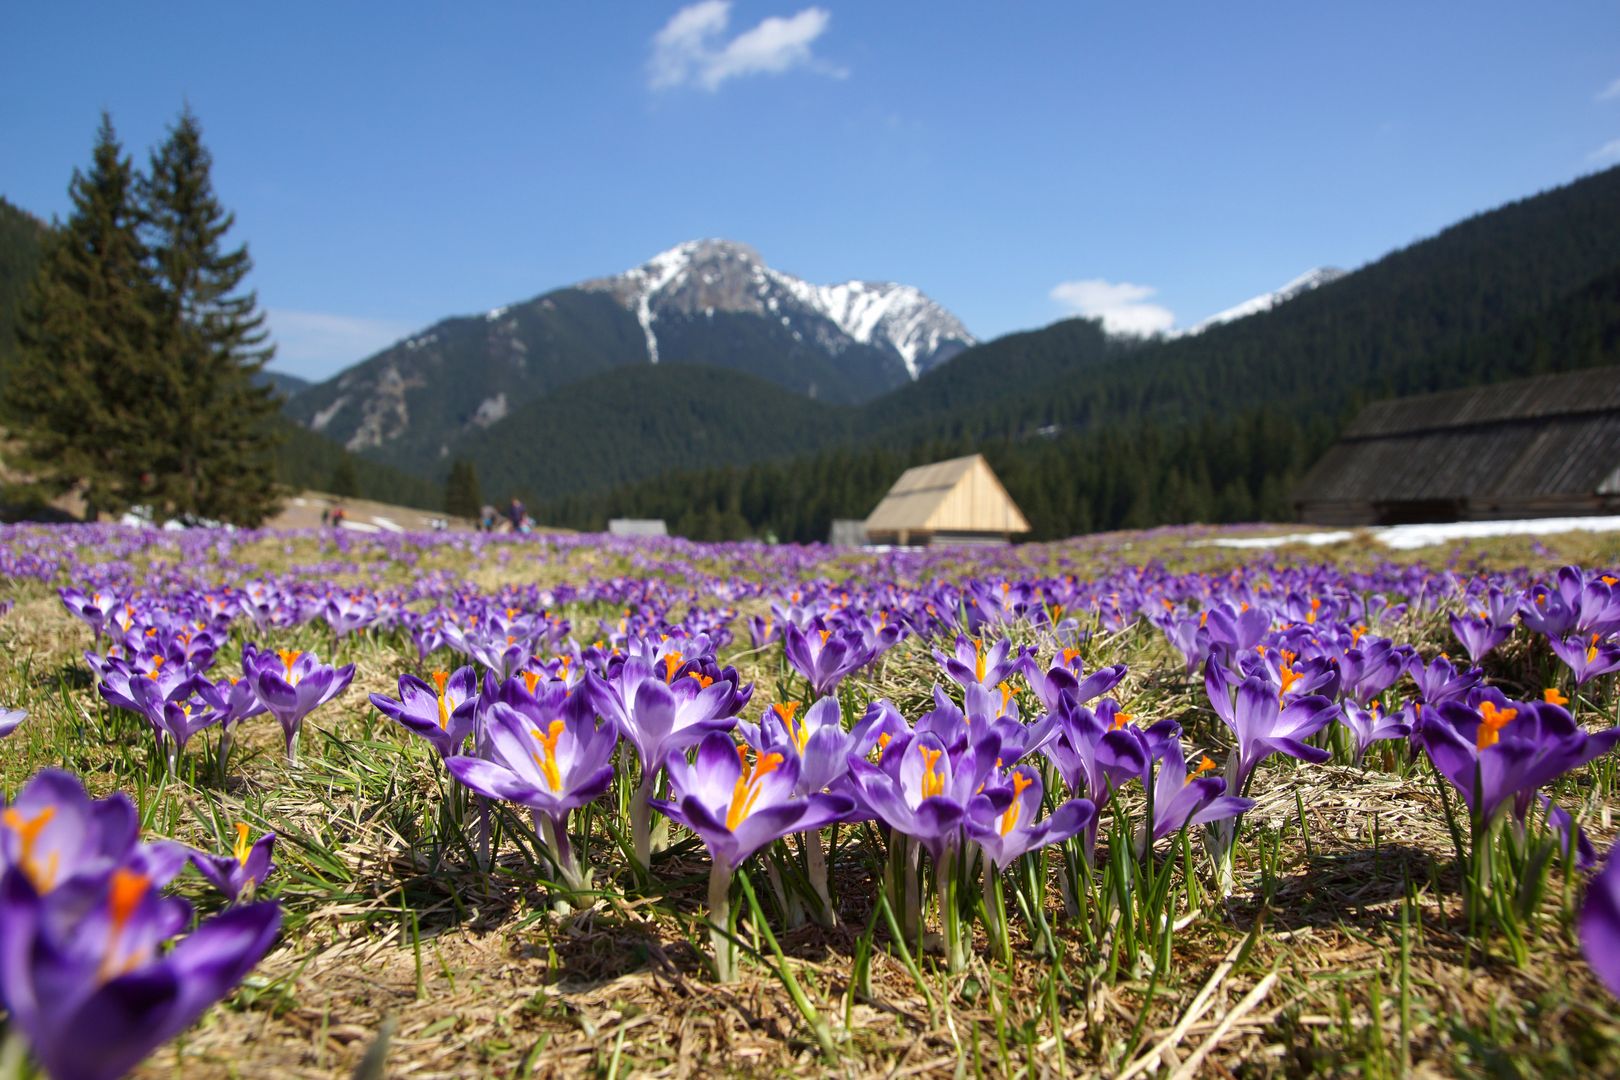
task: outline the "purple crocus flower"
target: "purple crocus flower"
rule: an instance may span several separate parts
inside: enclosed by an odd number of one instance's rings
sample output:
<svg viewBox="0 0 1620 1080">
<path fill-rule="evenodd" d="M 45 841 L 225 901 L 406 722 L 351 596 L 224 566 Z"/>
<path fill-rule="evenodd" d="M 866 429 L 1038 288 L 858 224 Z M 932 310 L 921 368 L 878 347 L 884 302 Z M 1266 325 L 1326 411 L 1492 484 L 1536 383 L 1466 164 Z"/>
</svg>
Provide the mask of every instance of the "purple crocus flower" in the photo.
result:
<svg viewBox="0 0 1620 1080">
<path fill-rule="evenodd" d="M 379 694 L 370 694 L 370 701 L 378 710 L 412 732 L 428 740 L 442 759 L 458 753 L 474 727 L 479 687 L 477 677 L 472 666 L 464 666 L 452 674 L 441 671 L 433 672 L 433 686 L 412 674 L 401 675 L 398 680 L 399 700 Z"/>
<path fill-rule="evenodd" d="M 1099 669 L 1088 676 L 1084 676 L 1078 652 L 1068 649 L 1057 664 L 1042 672 L 1031 656 L 1025 658 L 1022 664 L 1023 674 L 1036 696 L 1048 712 L 1057 712 L 1063 694 L 1069 695 L 1075 704 L 1082 706 L 1110 691 L 1126 676 L 1127 668 L 1123 663 Z"/>
<path fill-rule="evenodd" d="M 693 830 L 706 844 L 712 859 L 709 893 L 711 933 L 719 979 L 726 982 L 735 977 L 735 964 L 728 930 L 730 885 L 735 871 L 749 856 L 787 834 L 815 830 L 850 813 L 855 805 L 847 796 L 822 793 L 796 795 L 798 763 L 776 751 L 759 752 L 749 763 L 746 748 L 734 744 L 728 734 L 713 731 L 699 744 L 694 763 L 673 754 L 666 765 L 672 785 L 672 799 L 653 803 L 663 814 Z"/>
<path fill-rule="evenodd" d="M 830 694 L 848 674 L 870 663 L 875 655 L 875 649 L 866 643 L 859 631 L 847 628 L 827 629 L 819 625 L 819 621 L 812 624 L 808 633 L 792 623 L 783 626 L 784 653 L 789 664 L 809 682 L 813 693 L 818 697 Z"/>
<path fill-rule="evenodd" d="M 1587 637 L 1549 638 L 1549 647 L 1572 672 L 1578 686 L 1596 677 L 1620 668 L 1620 646 L 1599 640 L 1601 635 L 1594 633 Z"/>
<path fill-rule="evenodd" d="M 981 639 L 959 634 L 955 641 L 953 655 L 947 655 L 935 649 L 934 656 L 952 680 L 964 687 L 975 684 L 988 689 L 996 688 L 1025 664 L 1025 656 L 1015 655 L 1009 658 L 1010 640 L 1003 638 L 992 645 L 987 656 Z"/>
<path fill-rule="evenodd" d="M 968 806 L 966 824 L 968 835 L 981 846 L 990 864 L 997 871 L 1004 870 L 1029 851 L 1066 840 L 1080 832 L 1096 814 L 1096 807 L 1089 799 L 1072 798 L 1056 808 L 1050 816 L 1038 820 L 1044 792 L 1040 772 L 1028 766 L 1015 766 L 1002 777 L 1012 796 L 999 811 L 998 804 L 982 793 L 974 796 Z"/>
<path fill-rule="evenodd" d="M 1414 732 L 1438 770 L 1458 789 L 1473 815 L 1476 831 L 1487 827 L 1510 802 L 1516 819 L 1524 820 L 1533 792 L 1565 773 L 1606 753 L 1620 738 L 1620 727 L 1588 735 L 1562 707 L 1546 702 L 1511 702 L 1494 691 L 1488 691 L 1472 706 L 1454 700 L 1422 712 Z"/>
<path fill-rule="evenodd" d="M 83 879 L 101 877 L 123 861 L 136 844 L 139 823 L 134 805 L 121 792 L 100 800 L 91 800 L 78 777 L 62 770 L 43 769 L 24 785 L 13 802 L 0 808 L 0 875 L 14 869 L 27 878 L 40 893 Z"/>
<path fill-rule="evenodd" d="M 1554 802 L 1545 794 L 1540 794 L 1537 799 L 1546 812 L 1548 823 L 1560 836 L 1560 851 L 1573 852 L 1576 869 L 1590 873 L 1598 864 L 1596 853 L 1589 838 L 1568 812 Z"/>
<path fill-rule="evenodd" d="M 272 857 L 276 834 L 270 831 L 250 843 L 251 827 L 240 821 L 235 827 L 238 834 L 230 856 L 220 856 L 198 850 L 190 852 L 189 857 L 192 864 L 202 875 L 233 903 L 241 899 L 245 892 L 249 897 L 275 868 Z"/>
<path fill-rule="evenodd" d="M 1338 717 L 1343 726 L 1350 732 L 1355 742 L 1355 761 L 1359 763 L 1373 742 L 1406 738 L 1411 734 L 1412 727 L 1409 710 L 1405 708 L 1391 714 L 1384 713 L 1378 700 L 1374 700 L 1364 709 L 1352 701 L 1346 700 L 1341 706 Z"/>
<path fill-rule="evenodd" d="M 1446 656 L 1441 655 L 1427 665 L 1414 661 L 1409 669 L 1409 673 L 1418 689 L 1423 703 L 1427 705 L 1434 705 L 1463 696 L 1483 680 L 1483 672 L 1475 667 L 1460 673 Z"/>
<path fill-rule="evenodd" d="M 213 712 L 220 727 L 220 739 L 218 751 L 218 765 L 220 773 L 224 774 L 236 725 L 243 720 L 266 713 L 248 678 L 227 677 L 214 682 L 199 678 L 194 685 L 196 693 Z"/>
<path fill-rule="evenodd" d="M 28 712 L 24 710 L 14 710 L 0 709 L 0 739 L 13 733 L 28 716 Z"/>
<path fill-rule="evenodd" d="M 733 683 L 717 680 L 704 687 L 699 680 L 681 676 L 668 684 L 654 674 L 646 661 L 634 657 L 624 663 L 612 683 L 592 673 L 586 677 L 591 699 L 599 713 L 617 725 L 636 748 L 641 768 L 640 781 L 631 806 L 631 823 L 635 854 L 643 869 L 649 866 L 651 854 L 651 801 L 664 760 L 690 747 L 711 732 L 730 730 L 735 721 L 724 713 L 733 698 Z M 671 677 L 679 665 L 669 665 Z"/>
<path fill-rule="evenodd" d="M 1206 689 L 1214 709 L 1238 740 L 1236 760 L 1229 765 L 1230 786 L 1238 792 L 1244 791 L 1254 768 L 1270 754 L 1279 753 L 1314 763 L 1324 762 L 1332 756 L 1329 752 L 1302 742 L 1331 722 L 1339 710 L 1328 698 L 1316 695 L 1298 697 L 1284 705 L 1277 687 L 1260 676 L 1250 676 L 1237 688 L 1235 700 L 1230 691 L 1230 677 L 1219 666 L 1212 664 L 1206 667 Z"/>
<path fill-rule="evenodd" d="M 1205 755 L 1194 769 L 1189 771 L 1180 739 L 1176 738 L 1166 743 L 1159 758 L 1158 770 L 1153 789 L 1152 824 L 1151 836 L 1154 843 L 1185 828 L 1231 819 L 1245 813 L 1255 805 L 1253 800 L 1228 794 L 1225 778 L 1208 774 L 1218 766 Z"/>
<path fill-rule="evenodd" d="M 1579 917 L 1579 934 L 1583 950 L 1594 973 L 1613 995 L 1620 999 L 1620 862 L 1611 853 L 1603 870 L 1589 882 Z"/>
<path fill-rule="evenodd" d="M 130 1071 L 155 1048 L 182 1031 L 241 981 L 273 944 L 280 925 L 280 907 L 273 902 L 238 906 L 207 921 L 171 950 L 161 952 L 160 945 L 188 925 L 191 907 L 182 900 L 161 896 L 149 875 L 122 865 L 88 882 L 72 896 L 37 891 L 25 873 L 0 876 L 0 993 L 14 1028 L 21 1032 L 43 1069 L 55 1080 L 114 1080 Z"/>
<path fill-rule="evenodd" d="M 313 652 L 278 649 L 274 655 L 264 652 L 254 652 L 254 664 L 246 676 L 259 700 L 283 727 L 288 763 L 297 763 L 297 740 L 303 721 L 308 714 L 346 689 L 354 676 L 354 664 L 339 668 L 322 664 Z"/>
<path fill-rule="evenodd" d="M 818 828 L 849 813 L 855 804 L 846 796 L 821 793 L 797 795 L 798 762 L 775 750 L 754 754 L 750 763 L 747 748 L 736 745 L 728 734 L 714 731 L 702 739 L 693 762 L 673 754 L 666 765 L 671 781 L 672 799 L 653 803 L 658 810 L 696 832 L 704 841 L 716 863 L 734 872 L 750 855 L 785 835 Z"/>
<path fill-rule="evenodd" d="M 567 827 L 570 812 L 598 798 L 609 787 L 615 771 L 611 761 L 618 734 L 612 720 L 599 725 L 584 693 L 570 695 L 558 685 L 556 691 L 529 698 L 532 705 L 518 707 L 498 701 L 487 711 L 482 736 L 483 757 L 449 756 L 445 766 L 467 788 L 487 798 L 512 802 L 529 808 L 534 815 L 537 831 L 556 862 L 565 887 L 576 893 L 590 888 L 592 874 L 570 841 Z"/>
<path fill-rule="evenodd" d="M 1512 634 L 1513 624 L 1497 625 L 1488 618 L 1472 614 L 1452 613 L 1449 617 L 1452 632 L 1463 645 L 1473 662 L 1477 664 L 1483 657 L 1492 651 Z"/>
<path fill-rule="evenodd" d="M 999 742 L 992 736 L 964 751 L 959 759 L 953 763 L 944 743 L 931 732 L 920 732 L 898 747 L 891 744 L 878 766 L 859 758 L 850 758 L 851 772 L 860 789 L 862 801 L 883 824 L 926 847 L 937 863 L 959 845 L 968 802 L 984 788 L 999 755 Z M 1010 796 L 1010 789 L 1001 789 L 1006 797 Z"/>
</svg>

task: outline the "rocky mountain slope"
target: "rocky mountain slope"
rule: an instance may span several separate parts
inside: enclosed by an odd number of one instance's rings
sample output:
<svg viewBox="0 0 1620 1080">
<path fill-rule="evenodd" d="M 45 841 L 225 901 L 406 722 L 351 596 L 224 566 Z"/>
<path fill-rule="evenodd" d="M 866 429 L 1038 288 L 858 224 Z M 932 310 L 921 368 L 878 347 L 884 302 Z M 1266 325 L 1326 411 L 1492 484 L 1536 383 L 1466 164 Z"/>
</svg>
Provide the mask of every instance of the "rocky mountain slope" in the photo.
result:
<svg viewBox="0 0 1620 1080">
<path fill-rule="evenodd" d="M 751 247 L 719 239 L 684 243 L 623 274 L 593 280 L 474 316 L 444 320 L 291 399 L 287 411 L 299 423 L 379 460 L 414 469 L 440 470 L 458 447 L 516 411 L 581 380 L 625 366 L 696 364 L 742 372 L 822 402 L 858 404 L 908 383 L 976 343 L 957 318 L 911 286 L 855 281 L 823 287 L 770 268 Z"/>
</svg>

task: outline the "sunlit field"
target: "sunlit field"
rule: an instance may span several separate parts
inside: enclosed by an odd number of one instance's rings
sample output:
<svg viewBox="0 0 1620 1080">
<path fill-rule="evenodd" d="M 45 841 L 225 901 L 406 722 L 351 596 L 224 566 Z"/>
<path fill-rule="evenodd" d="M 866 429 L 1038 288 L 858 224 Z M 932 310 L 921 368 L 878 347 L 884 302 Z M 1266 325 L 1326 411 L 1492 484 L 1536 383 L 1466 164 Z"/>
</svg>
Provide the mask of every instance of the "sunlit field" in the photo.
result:
<svg viewBox="0 0 1620 1080">
<path fill-rule="evenodd" d="M 79 526 L 1 531 L 0 708 L 0 774 L 0 987 L 11 1007 L 2 1076 L 268 1076 L 991 1075 L 1620 1074 L 1620 872 L 1603 869 L 1615 832 L 1620 550 L 1606 535 L 1506 538 L 1392 552 L 1362 534 L 1322 547 L 1220 548 L 1211 529 L 1176 529 L 1007 548 L 894 552 L 547 535 L 167 532 Z"/>
</svg>

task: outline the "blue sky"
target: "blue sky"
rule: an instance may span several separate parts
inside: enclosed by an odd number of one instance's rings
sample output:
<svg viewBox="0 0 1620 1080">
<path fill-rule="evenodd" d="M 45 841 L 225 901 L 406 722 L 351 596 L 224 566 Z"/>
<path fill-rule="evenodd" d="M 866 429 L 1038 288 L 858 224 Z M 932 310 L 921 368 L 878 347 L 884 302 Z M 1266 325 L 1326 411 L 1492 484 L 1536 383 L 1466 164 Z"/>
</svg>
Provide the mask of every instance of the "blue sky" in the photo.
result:
<svg viewBox="0 0 1620 1080">
<path fill-rule="evenodd" d="M 765 2 L 708 0 L 695 4 L 25 4 L 8 12 L 8 63 L 0 68 L 0 194 L 45 217 L 64 213 L 70 171 L 86 162 L 102 107 L 140 161 L 188 100 L 216 157 L 215 181 L 258 265 L 251 280 L 272 317 L 283 371 L 323 376 L 444 315 L 477 311 L 633 265 L 685 239 L 717 235 L 752 243 L 773 266 L 822 283 L 856 277 L 911 282 L 949 307 L 981 338 L 1041 325 L 1083 308 L 1130 327 L 1185 326 L 1322 264 L 1351 268 L 1473 213 L 1620 162 L 1620 14 L 1611 3 L 1166 4 Z"/>
</svg>

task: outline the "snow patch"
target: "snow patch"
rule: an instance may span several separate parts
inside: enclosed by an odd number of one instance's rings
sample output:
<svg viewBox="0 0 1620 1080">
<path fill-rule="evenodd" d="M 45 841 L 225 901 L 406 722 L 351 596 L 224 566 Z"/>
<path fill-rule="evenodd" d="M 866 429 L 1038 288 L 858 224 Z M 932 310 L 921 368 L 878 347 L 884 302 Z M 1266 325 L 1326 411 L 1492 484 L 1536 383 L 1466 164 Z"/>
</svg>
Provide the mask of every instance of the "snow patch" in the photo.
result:
<svg viewBox="0 0 1620 1080">
<path fill-rule="evenodd" d="M 1190 335 L 1200 333 L 1209 328 L 1269 310 L 1304 293 L 1312 291 L 1345 275 L 1345 271 L 1330 266 L 1310 270 L 1290 281 L 1278 289 L 1252 298 L 1209 317 L 1183 332 Z"/>
<path fill-rule="evenodd" d="M 1345 542 L 1359 535 L 1365 535 L 1385 547 L 1397 550 L 1411 550 L 1455 541 L 1512 536 L 1547 536 L 1578 532 L 1620 532 L 1620 516 L 1575 517 L 1401 525 L 1360 529 L 1294 533 L 1267 537 L 1223 537 L 1195 542 L 1192 546 L 1240 549 L 1260 549 L 1292 544 L 1322 546 Z"/>
</svg>

